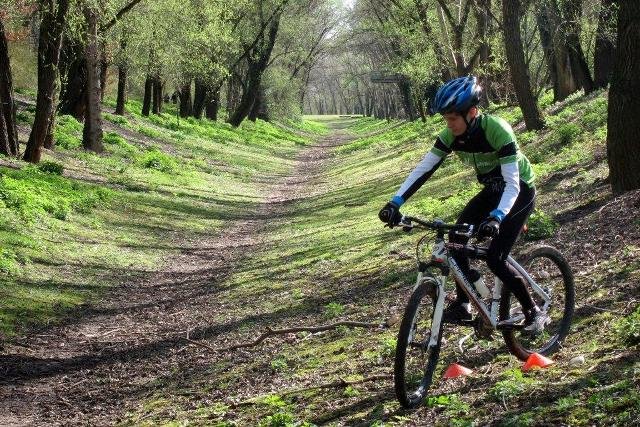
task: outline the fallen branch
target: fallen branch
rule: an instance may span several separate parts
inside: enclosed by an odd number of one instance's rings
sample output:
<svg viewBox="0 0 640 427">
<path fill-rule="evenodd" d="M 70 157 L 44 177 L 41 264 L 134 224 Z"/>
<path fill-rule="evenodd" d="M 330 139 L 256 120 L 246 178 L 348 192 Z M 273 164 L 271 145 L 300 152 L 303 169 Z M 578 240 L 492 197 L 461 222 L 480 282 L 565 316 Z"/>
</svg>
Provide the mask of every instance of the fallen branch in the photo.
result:
<svg viewBox="0 0 640 427">
<path fill-rule="evenodd" d="M 625 314 L 619 311 L 599 307 L 589 304 L 582 304 L 582 307 L 590 308 L 595 310 L 598 311 L 611 313 L 621 315 Z"/>
<path fill-rule="evenodd" d="M 282 329 L 273 329 L 269 328 L 253 342 L 237 344 L 227 347 L 219 348 L 215 348 L 203 343 L 189 339 L 189 331 L 187 331 L 187 337 L 183 339 L 190 343 L 210 350 L 216 352 L 224 352 L 244 348 L 254 347 L 260 344 L 267 338 L 271 336 L 282 335 L 290 333 L 307 332 L 311 332 L 311 333 L 331 330 L 341 326 L 351 327 L 372 328 L 383 328 L 391 326 L 392 324 L 388 322 L 384 323 L 372 323 L 352 321 L 342 321 L 331 324 L 320 326 L 310 326 L 294 327 Z"/>
<path fill-rule="evenodd" d="M 308 387 L 285 390 L 277 393 L 279 396 L 283 396 L 302 393 L 315 390 L 334 388 L 345 388 L 349 386 L 380 380 L 385 380 L 393 378 L 391 374 L 376 374 L 359 380 L 349 381 L 345 380 L 342 378 L 332 382 Z M 271 395 L 272 394 L 268 394 L 255 397 L 233 404 L 232 407 L 236 407 L 249 405 L 257 403 L 261 400 Z"/>
</svg>

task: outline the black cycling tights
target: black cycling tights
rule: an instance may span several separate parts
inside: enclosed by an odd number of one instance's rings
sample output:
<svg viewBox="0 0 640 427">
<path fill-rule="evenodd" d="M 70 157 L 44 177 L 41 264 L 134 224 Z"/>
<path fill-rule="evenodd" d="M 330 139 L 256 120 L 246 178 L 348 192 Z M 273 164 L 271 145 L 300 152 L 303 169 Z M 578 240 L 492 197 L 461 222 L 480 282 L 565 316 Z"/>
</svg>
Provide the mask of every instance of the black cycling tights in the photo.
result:
<svg viewBox="0 0 640 427">
<path fill-rule="evenodd" d="M 488 252 L 487 263 L 490 269 L 516 297 L 525 311 L 533 307 L 534 303 L 522 280 L 513 269 L 509 268 L 506 260 L 523 226 L 534 207 L 535 189 L 529 187 L 521 180 L 519 194 L 513 207 L 510 212 L 501 223 L 499 234 L 492 239 Z M 490 212 L 497 207 L 503 191 L 492 191 L 491 186 L 486 186 L 483 190 L 470 200 L 458 218 L 457 223 L 463 223 L 474 224 L 477 228 L 480 223 L 487 219 Z M 470 268 L 469 260 L 464 254 L 454 254 L 454 258 L 464 273 L 467 274 Z M 468 239 L 452 232 L 449 236 L 451 242 L 466 244 Z M 469 299 L 462 289 L 457 284 L 457 297 L 460 302 L 468 303 Z"/>
</svg>

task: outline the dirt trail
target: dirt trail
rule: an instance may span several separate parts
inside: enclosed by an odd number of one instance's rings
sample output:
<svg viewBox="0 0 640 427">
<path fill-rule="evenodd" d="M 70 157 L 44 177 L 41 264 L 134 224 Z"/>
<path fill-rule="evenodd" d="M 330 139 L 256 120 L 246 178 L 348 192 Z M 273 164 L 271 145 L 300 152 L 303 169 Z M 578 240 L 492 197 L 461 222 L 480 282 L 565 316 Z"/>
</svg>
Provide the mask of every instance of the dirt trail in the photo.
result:
<svg viewBox="0 0 640 427">
<path fill-rule="evenodd" d="M 0 353 L 0 425 L 101 425 L 118 423 L 128 411 L 138 408 L 141 400 L 151 395 L 158 386 L 157 381 L 169 372 L 186 371 L 212 362 L 203 352 L 188 351 L 189 343 L 183 339 L 189 329 L 195 336 L 221 337 L 240 326 L 233 317 L 233 307 L 218 300 L 217 295 L 224 287 L 225 280 L 252 250 L 257 250 L 262 243 L 261 232 L 268 227 L 269 218 L 286 218 L 289 203 L 318 190 L 321 185 L 320 174 L 334 147 L 349 140 L 344 132 L 338 130 L 299 152 L 296 166 L 290 175 L 274 183 L 264 202 L 253 212 L 252 219 L 229 224 L 220 234 L 208 237 L 176 242 L 181 248 L 181 254 L 171 258 L 157 271 L 118 278 L 121 285 L 110 290 L 99 302 L 79 310 L 59 325 L 32 331 L 8 344 Z M 211 322 L 221 311 L 228 311 L 228 320 L 222 325 Z"/>
</svg>

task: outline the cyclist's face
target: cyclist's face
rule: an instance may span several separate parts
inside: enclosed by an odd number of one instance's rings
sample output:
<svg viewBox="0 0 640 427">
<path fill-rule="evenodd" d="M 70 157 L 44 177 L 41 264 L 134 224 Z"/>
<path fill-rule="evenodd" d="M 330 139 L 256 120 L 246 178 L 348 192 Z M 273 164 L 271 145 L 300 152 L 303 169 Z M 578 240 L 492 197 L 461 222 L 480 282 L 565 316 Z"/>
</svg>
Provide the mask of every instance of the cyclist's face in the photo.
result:
<svg viewBox="0 0 640 427">
<path fill-rule="evenodd" d="M 466 124 L 463 119 L 462 115 L 458 113 L 445 113 L 444 116 L 447 126 L 452 132 L 454 136 L 458 136 L 463 134 L 466 129 Z"/>
<path fill-rule="evenodd" d="M 454 113 L 447 113 L 443 115 L 447 124 L 447 126 L 452 132 L 454 136 L 458 136 L 464 134 L 467 128 L 467 126 L 461 114 L 453 112 Z M 467 119 L 470 121 L 477 113 L 477 108 L 473 106 L 467 115 Z"/>
</svg>

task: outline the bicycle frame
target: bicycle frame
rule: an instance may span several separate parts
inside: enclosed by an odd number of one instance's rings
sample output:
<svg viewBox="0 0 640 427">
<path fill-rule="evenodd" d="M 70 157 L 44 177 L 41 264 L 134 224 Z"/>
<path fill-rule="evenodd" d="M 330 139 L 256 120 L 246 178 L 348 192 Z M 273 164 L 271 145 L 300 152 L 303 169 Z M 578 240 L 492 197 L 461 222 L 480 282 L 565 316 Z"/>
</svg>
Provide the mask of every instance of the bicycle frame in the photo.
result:
<svg viewBox="0 0 640 427">
<path fill-rule="evenodd" d="M 453 274 L 454 279 L 462 288 L 485 321 L 489 325 L 495 330 L 502 324 L 515 324 L 523 319 L 524 315 L 520 314 L 509 319 L 499 322 L 499 309 L 502 292 L 502 283 L 496 276 L 491 298 L 490 304 L 485 303 L 476 292 L 473 284 L 469 282 L 456 262 L 449 252 L 449 248 L 456 244 L 447 243 L 443 238 L 437 238 L 432 251 L 431 262 L 419 270 L 414 290 L 423 283 L 427 269 L 435 267 L 439 267 L 441 274 L 434 277 L 437 283 L 437 299 L 434 307 L 429 346 L 437 345 L 441 328 L 443 309 L 444 311 L 445 286 L 449 273 Z M 551 303 L 551 297 L 545 290 L 541 288 L 516 260 L 509 256 L 506 261 L 523 276 L 532 288 L 544 301 L 543 310 L 547 310 Z M 481 256 L 486 255 L 486 250 L 477 247 L 477 255 Z"/>
</svg>

